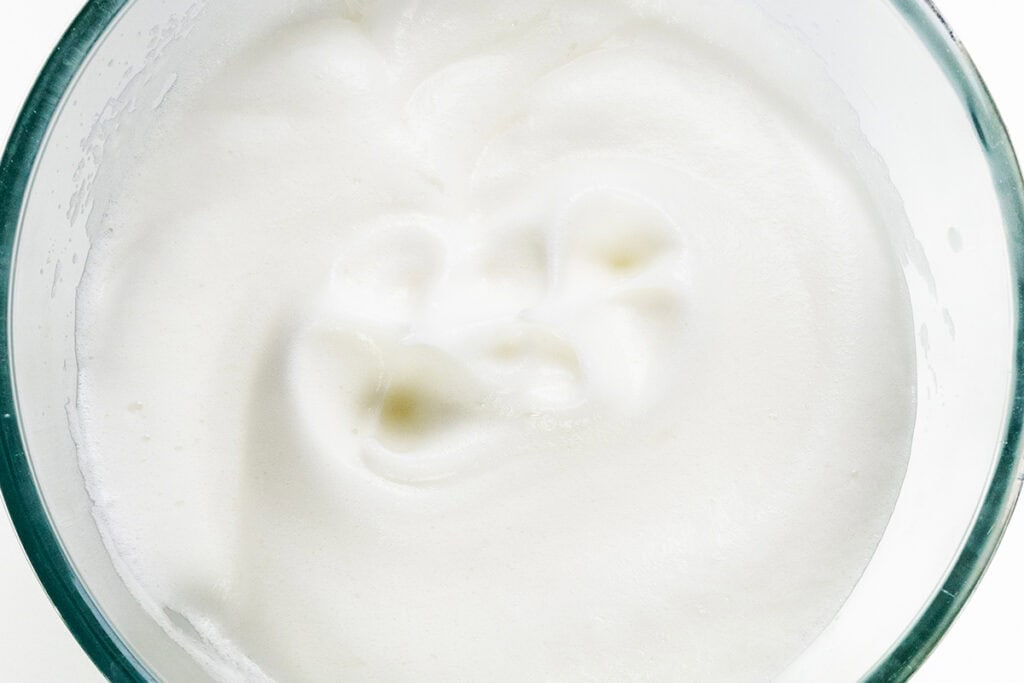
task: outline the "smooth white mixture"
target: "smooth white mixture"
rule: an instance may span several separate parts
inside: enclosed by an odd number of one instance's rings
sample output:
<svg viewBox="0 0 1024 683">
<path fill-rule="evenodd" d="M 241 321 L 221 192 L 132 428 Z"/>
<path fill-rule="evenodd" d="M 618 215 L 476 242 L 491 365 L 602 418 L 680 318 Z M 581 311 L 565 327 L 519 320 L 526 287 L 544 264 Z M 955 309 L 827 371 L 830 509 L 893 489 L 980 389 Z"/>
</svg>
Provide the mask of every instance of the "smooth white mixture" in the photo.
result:
<svg viewBox="0 0 1024 683">
<path fill-rule="evenodd" d="M 108 544 L 138 598 L 179 642 L 220 679 L 302 681 L 763 680 L 781 672 L 835 615 L 869 559 L 890 514 L 906 464 L 914 413 L 912 324 L 900 263 L 876 197 L 886 181 L 859 173 L 846 147 L 791 94 L 812 92 L 825 111 L 845 111 L 824 74 L 784 29 L 761 17 L 753 4 L 611 0 L 387 0 L 325 4 L 310 0 L 210 68 L 208 77 L 169 96 L 161 135 L 133 168 L 90 253 L 78 312 L 82 462 Z M 802 65 L 799 77 L 758 67 L 754 45 Z"/>
</svg>

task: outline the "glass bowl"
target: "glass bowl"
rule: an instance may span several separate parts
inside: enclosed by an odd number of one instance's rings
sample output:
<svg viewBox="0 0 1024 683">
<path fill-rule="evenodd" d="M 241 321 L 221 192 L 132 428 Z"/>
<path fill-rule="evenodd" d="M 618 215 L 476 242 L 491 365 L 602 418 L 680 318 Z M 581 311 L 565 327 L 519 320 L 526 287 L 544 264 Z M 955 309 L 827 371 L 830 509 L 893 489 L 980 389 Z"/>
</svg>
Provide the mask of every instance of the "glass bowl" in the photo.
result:
<svg viewBox="0 0 1024 683">
<path fill-rule="evenodd" d="M 757 4 L 816 51 L 856 112 L 856 123 L 885 164 L 911 227 L 904 266 L 917 332 L 918 413 L 908 471 L 892 518 L 869 566 L 833 621 L 779 677 L 791 681 L 854 680 L 906 680 L 934 647 L 965 602 L 995 551 L 1021 486 L 1020 439 L 1024 405 L 1020 359 L 1024 209 L 1021 178 L 1008 137 L 984 85 L 958 41 L 927 0 L 757 0 Z M 78 467 L 73 436 L 77 364 L 74 346 L 75 293 L 88 252 L 89 238 L 112 192 L 110 165 L 139 137 L 175 79 L 174 54 L 197 41 L 218 38 L 209 21 L 211 7 L 223 18 L 253 7 L 239 0 L 90 0 L 54 51 L 22 111 L 0 164 L 0 263 L 6 274 L 0 393 L 0 484 L 14 524 L 37 574 L 77 640 L 111 681 L 210 679 L 141 607 L 116 571 L 91 514 L 91 502 Z"/>
</svg>

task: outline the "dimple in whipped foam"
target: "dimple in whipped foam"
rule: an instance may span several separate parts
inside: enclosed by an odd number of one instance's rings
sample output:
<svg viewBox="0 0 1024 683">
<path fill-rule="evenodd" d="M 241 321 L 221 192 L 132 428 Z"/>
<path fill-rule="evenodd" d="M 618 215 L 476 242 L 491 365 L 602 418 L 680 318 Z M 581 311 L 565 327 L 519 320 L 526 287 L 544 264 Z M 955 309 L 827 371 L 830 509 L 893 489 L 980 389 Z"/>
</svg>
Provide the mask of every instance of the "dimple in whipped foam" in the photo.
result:
<svg viewBox="0 0 1024 683">
<path fill-rule="evenodd" d="M 814 91 L 827 112 L 845 107 L 825 74 L 785 29 L 760 16 L 754 4 L 601 0 L 306 2 L 268 29 L 254 33 L 168 99 L 160 137 L 138 158 L 91 251 L 80 291 L 77 334 L 82 463 L 108 547 L 139 600 L 178 642 L 218 679 L 295 681 L 608 680 L 762 680 L 780 673 L 834 617 L 869 559 L 891 512 L 906 464 L 914 415 L 914 357 L 910 306 L 878 192 L 891 191 L 852 162 L 849 148 L 789 94 Z M 761 69 L 757 47 L 796 54 L 792 74 Z"/>
</svg>

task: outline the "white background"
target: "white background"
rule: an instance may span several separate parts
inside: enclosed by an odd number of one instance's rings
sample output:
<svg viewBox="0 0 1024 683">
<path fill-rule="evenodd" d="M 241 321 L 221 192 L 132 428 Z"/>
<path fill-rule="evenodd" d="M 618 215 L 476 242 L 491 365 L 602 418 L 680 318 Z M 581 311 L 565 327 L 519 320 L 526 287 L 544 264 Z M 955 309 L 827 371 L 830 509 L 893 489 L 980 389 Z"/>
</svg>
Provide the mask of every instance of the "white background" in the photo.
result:
<svg viewBox="0 0 1024 683">
<path fill-rule="evenodd" d="M 1024 681 L 1024 668 L 1018 663 L 1024 643 L 1024 630 L 1019 615 L 1024 607 L 1024 509 L 1010 527 L 1002 546 L 982 584 L 937 650 L 915 677 L 913 683 L 950 683 L 964 681 Z M 0 515 L 0 682 L 34 683 L 71 681 L 100 682 L 104 680 L 70 637 L 32 572 L 15 537 L 5 510 Z M 1000 108 L 1012 136 L 1024 154 L 1024 46 L 1020 32 L 1024 9 L 1018 0 L 937 0 L 937 4 L 974 58 Z M 0 19 L 0 136 L 5 137 L 41 65 L 84 0 L 6 0 Z"/>
</svg>

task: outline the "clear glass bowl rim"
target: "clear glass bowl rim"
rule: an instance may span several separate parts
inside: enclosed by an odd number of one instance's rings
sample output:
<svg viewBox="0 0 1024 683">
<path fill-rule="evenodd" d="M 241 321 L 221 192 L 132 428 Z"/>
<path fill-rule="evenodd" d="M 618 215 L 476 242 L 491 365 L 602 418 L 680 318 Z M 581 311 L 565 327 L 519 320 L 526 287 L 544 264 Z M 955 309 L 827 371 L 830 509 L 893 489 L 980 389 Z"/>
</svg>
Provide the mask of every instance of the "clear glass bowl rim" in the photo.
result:
<svg viewBox="0 0 1024 683">
<path fill-rule="evenodd" d="M 52 525 L 36 484 L 18 425 L 10 355 L 11 278 L 16 235 L 35 163 L 66 90 L 71 86 L 91 50 L 119 14 L 132 0 L 88 0 L 48 59 L 22 109 L 0 161 L 0 271 L 7 275 L 1 286 L 4 302 L 0 327 L 0 487 L 15 528 L 34 570 L 76 640 L 110 681 L 156 681 L 156 677 L 136 657 L 107 620 L 79 580 Z M 930 0 L 888 0 L 913 28 L 947 78 L 972 121 L 979 144 L 986 156 L 1000 203 L 1010 254 L 1014 290 L 1015 367 L 1004 441 L 973 522 L 942 583 L 898 641 L 862 678 L 866 681 L 906 681 L 931 652 L 971 594 L 997 548 L 1021 489 L 1023 463 L 1021 439 L 1024 415 L 1024 184 L 1009 137 L 992 98 L 971 59 Z"/>
</svg>

